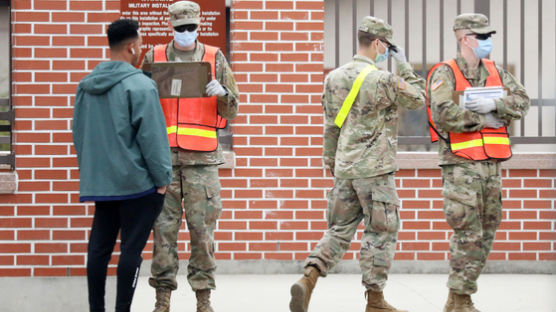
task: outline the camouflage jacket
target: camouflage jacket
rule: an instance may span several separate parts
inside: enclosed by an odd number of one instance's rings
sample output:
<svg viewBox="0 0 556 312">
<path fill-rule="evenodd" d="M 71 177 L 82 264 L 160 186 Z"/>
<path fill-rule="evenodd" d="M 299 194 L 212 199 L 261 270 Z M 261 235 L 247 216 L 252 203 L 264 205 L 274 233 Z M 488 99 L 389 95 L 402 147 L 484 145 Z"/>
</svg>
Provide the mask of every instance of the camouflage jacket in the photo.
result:
<svg viewBox="0 0 556 312">
<path fill-rule="evenodd" d="M 219 50 L 216 56 L 216 66 L 215 70 L 216 78 L 228 91 L 228 97 L 217 97 L 218 114 L 229 120 L 231 120 L 237 116 L 239 93 L 232 71 L 223 53 Z M 207 165 L 220 164 L 224 163 L 221 147 L 219 145 L 216 151 L 210 152 L 203 152 L 187 151 L 179 149 L 179 158 L 186 162 L 185 165 Z M 204 45 L 198 41 L 194 50 L 190 51 L 184 51 L 176 50 L 172 41 L 168 44 L 167 53 L 168 62 L 186 62 L 201 61 L 204 54 Z M 146 53 L 143 65 L 149 63 L 153 63 L 154 48 Z"/>
<path fill-rule="evenodd" d="M 363 82 L 359 93 L 341 129 L 334 123 L 337 114 L 349 92 L 356 77 L 364 68 L 374 62 L 368 58 L 357 54 L 351 62 L 329 73 L 326 78 L 322 100 L 325 121 L 323 155 L 325 165 L 331 169 L 336 177 L 344 179 L 351 179 L 372 177 L 396 171 L 395 157 L 397 149 L 398 106 L 402 106 L 411 109 L 422 107 L 424 100 L 424 89 L 425 81 L 413 71 L 408 63 L 399 64 L 398 69 L 400 76 L 381 70 L 377 70 L 370 73 Z"/>
<path fill-rule="evenodd" d="M 428 92 L 431 108 L 431 114 L 437 129 L 442 136 L 447 138 L 448 132 L 458 133 L 479 131 L 485 127 L 485 119 L 484 115 L 467 110 L 461 107 L 453 101 L 452 94 L 455 89 L 455 77 L 449 65 L 442 65 L 433 72 L 430 79 Z M 497 109 L 495 113 L 508 124 L 513 120 L 522 118 L 527 113 L 530 103 L 529 99 L 523 86 L 518 82 L 514 76 L 497 66 L 503 86 L 509 89 L 509 94 L 503 98 L 495 100 Z M 461 71 L 473 87 L 480 87 L 485 85 L 488 75 L 488 71 L 481 61 L 479 68 L 473 69 L 469 68 L 465 59 L 458 54 L 456 61 Z M 467 163 L 474 161 L 453 155 L 446 141 L 439 139 L 440 165 Z"/>
</svg>

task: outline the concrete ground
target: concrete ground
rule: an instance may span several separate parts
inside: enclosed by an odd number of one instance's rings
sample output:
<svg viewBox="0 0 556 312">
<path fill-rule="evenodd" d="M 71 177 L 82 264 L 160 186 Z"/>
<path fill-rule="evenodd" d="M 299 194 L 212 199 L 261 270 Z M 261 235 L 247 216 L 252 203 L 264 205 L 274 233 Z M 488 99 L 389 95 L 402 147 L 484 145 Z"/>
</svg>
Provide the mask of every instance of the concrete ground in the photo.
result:
<svg viewBox="0 0 556 312">
<path fill-rule="evenodd" d="M 20 312 L 51 311 L 62 312 L 88 311 L 86 277 L 40 278 L 19 278 L 5 277 L 0 279 L 0 312 Z M 479 281 L 479 292 L 472 297 L 481 312 L 556 312 L 556 275 L 494 274 L 483 274 Z M 278 275 L 270 274 L 244 275 L 220 274 L 216 276 L 218 289 L 213 292 L 213 305 L 216 312 L 287 312 L 290 296 L 289 291 L 290 285 L 298 279 L 301 275 L 283 274 Z M 448 292 L 445 286 L 446 274 L 391 274 L 385 292 L 385 297 L 394 306 L 414 312 L 433 312 L 442 311 Z M 359 274 L 331 274 L 327 278 L 319 279 L 312 298 L 309 311 L 314 312 L 364 312 L 365 302 Z M 195 296 L 188 284 L 184 275 L 179 275 L 179 289 L 172 294 L 172 312 L 195 312 Z M 147 284 L 148 276 L 140 276 L 131 311 L 136 312 L 151 312 L 154 305 L 154 290 Z M 109 277 L 107 288 L 107 311 L 114 311 L 115 289 L 115 277 Z"/>
<path fill-rule="evenodd" d="M 556 311 L 556 275 L 509 275 L 485 274 L 480 277 L 479 292 L 473 296 L 476 307 L 485 312 L 547 312 Z M 289 311 L 288 305 L 290 297 L 289 286 L 301 276 L 287 274 L 282 275 L 217 275 L 217 289 L 213 294 L 213 305 L 216 312 L 253 312 L 257 311 L 274 312 Z M 442 311 L 449 290 L 445 287 L 446 275 L 428 275 L 398 274 L 391 275 L 385 290 L 385 297 L 394 306 L 414 312 L 425 312 Z M 366 303 L 363 294 L 360 275 L 334 274 L 319 280 L 312 298 L 309 311 L 322 312 L 347 312 L 364 311 Z M 195 295 L 188 286 L 185 276 L 179 279 L 180 288 L 172 295 L 172 311 L 195 311 Z M 154 291 L 147 283 L 147 277 L 140 277 L 131 311 L 144 312 L 151 311 L 154 304 Z"/>
</svg>

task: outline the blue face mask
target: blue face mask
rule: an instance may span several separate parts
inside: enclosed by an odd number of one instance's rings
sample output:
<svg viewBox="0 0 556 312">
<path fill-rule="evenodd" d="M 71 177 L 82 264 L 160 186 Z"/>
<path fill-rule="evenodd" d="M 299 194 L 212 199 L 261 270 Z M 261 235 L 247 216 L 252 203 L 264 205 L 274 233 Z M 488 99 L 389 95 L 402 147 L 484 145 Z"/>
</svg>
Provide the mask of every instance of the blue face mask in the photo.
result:
<svg viewBox="0 0 556 312">
<path fill-rule="evenodd" d="M 197 30 L 196 30 L 192 32 L 187 31 L 181 32 L 174 31 L 174 39 L 178 44 L 179 46 L 184 47 L 188 47 L 192 45 L 195 41 L 196 40 L 198 35 Z"/>
<path fill-rule="evenodd" d="M 377 54 L 375 59 L 375 63 L 379 63 L 387 60 L 388 58 L 389 50 L 387 46 L 385 49 L 385 53 L 383 54 L 379 53 L 377 49 Z M 381 43 L 382 45 L 382 42 Z"/>
<path fill-rule="evenodd" d="M 492 42 L 491 38 L 489 38 L 485 40 L 477 40 L 479 44 L 477 48 L 473 48 L 473 50 L 476 56 L 480 59 L 487 57 L 491 52 L 492 50 Z"/>
</svg>

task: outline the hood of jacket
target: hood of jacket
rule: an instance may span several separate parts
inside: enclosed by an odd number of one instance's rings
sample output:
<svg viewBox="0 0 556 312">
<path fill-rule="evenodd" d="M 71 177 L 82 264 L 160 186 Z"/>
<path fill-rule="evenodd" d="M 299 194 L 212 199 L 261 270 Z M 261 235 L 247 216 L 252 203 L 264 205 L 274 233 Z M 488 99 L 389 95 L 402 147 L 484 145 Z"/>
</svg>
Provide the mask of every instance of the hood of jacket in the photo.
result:
<svg viewBox="0 0 556 312">
<path fill-rule="evenodd" d="M 141 70 L 134 68 L 131 64 L 120 61 L 111 61 L 98 64 L 90 74 L 84 78 L 82 80 L 79 85 L 85 92 L 98 95 L 106 93 L 115 85 L 127 77 L 138 74 L 142 74 Z"/>
</svg>

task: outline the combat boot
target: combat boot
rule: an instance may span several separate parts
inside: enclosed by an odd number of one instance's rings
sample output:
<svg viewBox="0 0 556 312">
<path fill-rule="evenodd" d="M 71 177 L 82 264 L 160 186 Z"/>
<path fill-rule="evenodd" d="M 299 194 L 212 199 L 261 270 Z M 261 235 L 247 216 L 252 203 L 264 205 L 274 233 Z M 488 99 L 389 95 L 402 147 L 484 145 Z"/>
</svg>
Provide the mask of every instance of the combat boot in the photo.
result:
<svg viewBox="0 0 556 312">
<path fill-rule="evenodd" d="M 211 290 L 209 289 L 205 289 L 201 290 L 197 290 L 196 292 L 197 304 L 197 312 L 214 312 L 210 304 L 210 296 Z"/>
<path fill-rule="evenodd" d="M 389 304 L 385 301 L 383 296 L 383 292 L 376 292 L 369 289 L 366 293 L 367 301 L 368 299 L 365 312 L 408 312 L 405 310 L 399 310 L 395 308 Z"/>
<path fill-rule="evenodd" d="M 443 312 L 452 312 L 454 308 L 454 296 L 455 294 L 453 290 L 451 289 L 450 289 L 448 298 L 446 304 L 445 304 Z"/>
<path fill-rule="evenodd" d="M 452 311 L 450 312 L 481 312 L 475 308 L 470 295 L 461 295 L 454 293 L 453 296 L 453 302 L 454 302 Z"/>
<path fill-rule="evenodd" d="M 304 276 L 292 286 L 290 290 L 291 294 L 290 311 L 295 312 L 307 312 L 310 299 L 313 290 L 316 284 L 318 278 L 320 274 L 319 270 L 313 266 L 307 266 L 304 273 Z"/>
<path fill-rule="evenodd" d="M 155 308 L 152 312 L 169 312 L 170 310 L 170 305 L 171 289 L 166 287 L 158 287 L 160 288 L 156 288 L 156 299 Z"/>
</svg>

